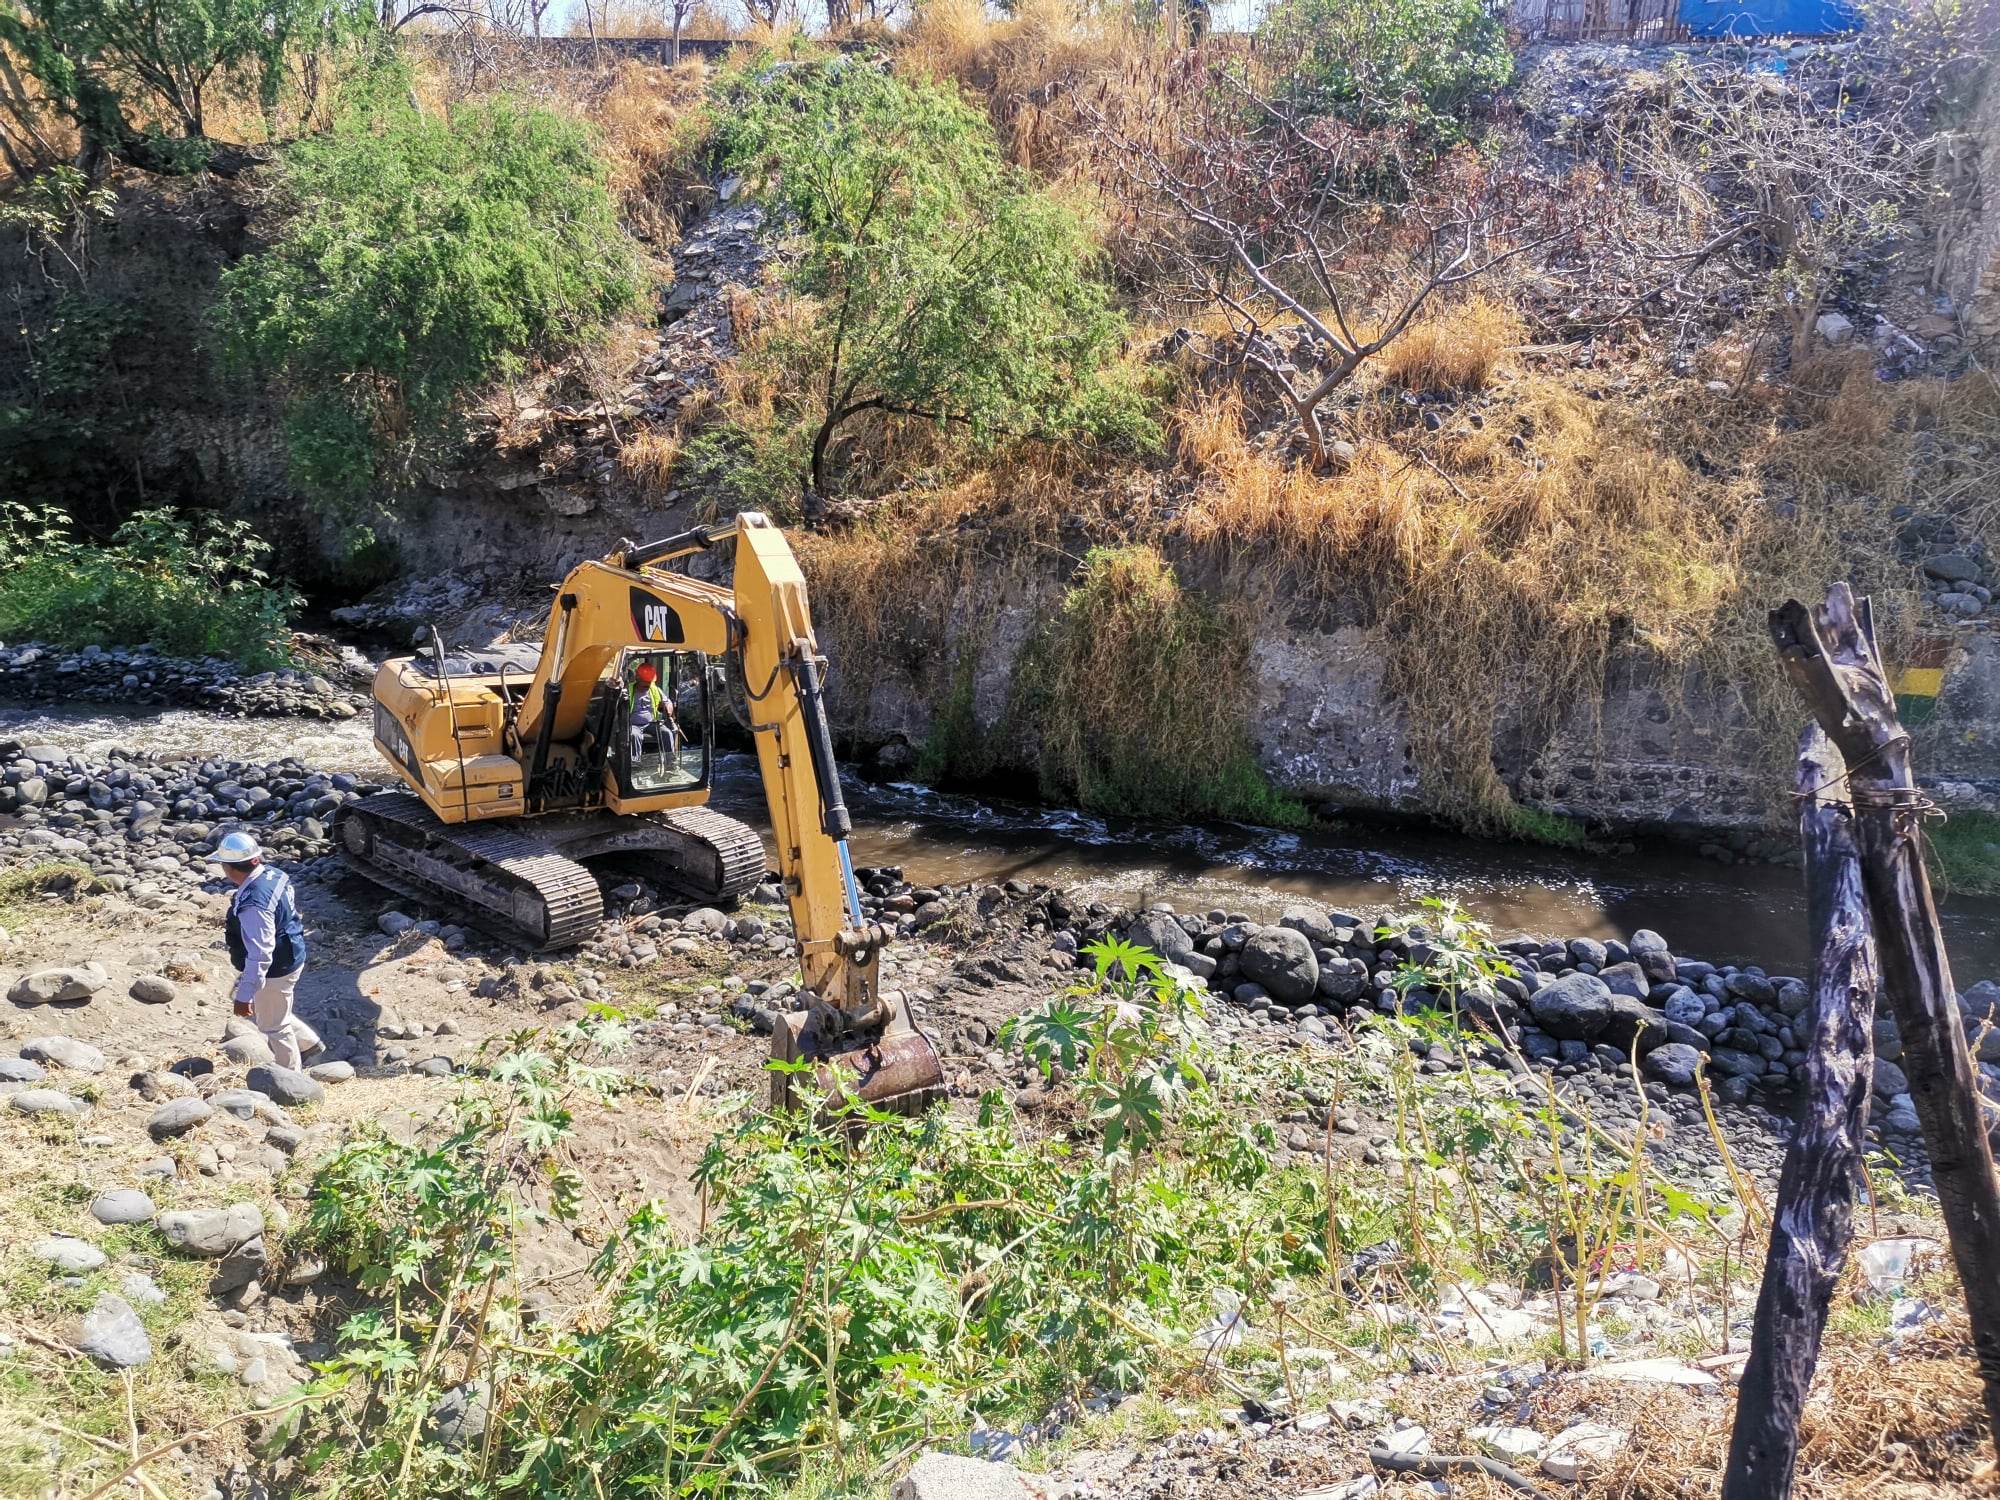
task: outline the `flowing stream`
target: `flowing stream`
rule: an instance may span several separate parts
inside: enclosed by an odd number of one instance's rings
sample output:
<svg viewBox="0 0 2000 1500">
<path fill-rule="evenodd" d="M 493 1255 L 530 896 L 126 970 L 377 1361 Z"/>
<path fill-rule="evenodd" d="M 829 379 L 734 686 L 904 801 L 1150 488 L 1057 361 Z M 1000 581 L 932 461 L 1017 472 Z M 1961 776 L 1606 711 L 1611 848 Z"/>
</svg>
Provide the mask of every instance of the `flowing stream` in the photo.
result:
<svg viewBox="0 0 2000 1500">
<path fill-rule="evenodd" d="M 1677 950 L 1715 962 L 1758 963 L 1777 971 L 1801 972 L 1807 957 L 1798 873 L 1762 864 L 1722 865 L 1670 850 L 1608 856 L 1486 842 L 1421 830 L 1374 828 L 1296 833 L 1225 824 L 1170 824 L 1101 819 L 1069 811 L 933 790 L 912 784 L 866 782 L 851 774 L 845 786 L 855 821 L 855 863 L 900 865 L 916 883 L 1022 880 L 1055 883 L 1089 898 L 1127 906 L 1163 899 L 1181 910 L 1222 909 L 1268 919 L 1299 898 L 1367 915 L 1433 895 L 1453 897 L 1500 932 L 1621 938 L 1642 927 L 1660 931 Z M 93 706 L 0 709 L 0 735 L 101 757 L 113 747 L 262 761 L 290 755 L 315 768 L 383 775 L 365 719 L 328 723 L 274 719 L 238 720 L 189 709 L 118 713 Z M 1949 896 L 1942 905 L 1957 983 L 2000 976 L 2000 900 Z M 715 806 L 761 826 L 762 794 L 751 756 L 726 753 L 717 764 Z"/>
</svg>

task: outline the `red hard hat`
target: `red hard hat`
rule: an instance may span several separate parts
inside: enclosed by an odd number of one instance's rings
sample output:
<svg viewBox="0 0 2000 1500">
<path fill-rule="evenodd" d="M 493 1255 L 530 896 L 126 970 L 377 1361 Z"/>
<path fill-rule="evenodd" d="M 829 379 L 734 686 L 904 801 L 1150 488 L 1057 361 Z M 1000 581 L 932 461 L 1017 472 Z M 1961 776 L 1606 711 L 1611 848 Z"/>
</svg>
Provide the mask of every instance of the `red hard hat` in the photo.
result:
<svg viewBox="0 0 2000 1500">
<path fill-rule="evenodd" d="M 637 668 L 636 677 L 642 682 L 650 683 L 656 679 L 658 670 L 650 663 L 643 663 Z"/>
</svg>

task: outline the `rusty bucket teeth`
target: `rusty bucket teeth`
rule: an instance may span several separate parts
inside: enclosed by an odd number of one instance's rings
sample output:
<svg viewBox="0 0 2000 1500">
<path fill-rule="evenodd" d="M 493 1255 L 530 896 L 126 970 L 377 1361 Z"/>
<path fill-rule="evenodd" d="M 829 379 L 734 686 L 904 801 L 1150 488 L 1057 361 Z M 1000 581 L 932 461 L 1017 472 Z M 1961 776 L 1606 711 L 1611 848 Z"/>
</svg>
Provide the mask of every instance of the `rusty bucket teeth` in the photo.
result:
<svg viewBox="0 0 2000 1500">
<path fill-rule="evenodd" d="M 910 1116 L 920 1115 L 945 1095 L 942 1067 L 930 1040 L 916 1026 L 906 999 L 896 998 L 885 1026 L 836 1038 L 825 1037 L 812 1011 L 779 1016 L 772 1038 L 773 1059 L 812 1062 L 817 1086 L 831 1108 L 843 1099 L 859 1101 L 886 1112 Z M 792 1105 L 795 1074 L 777 1073 L 772 1076 L 772 1105 L 782 1108 Z"/>
</svg>

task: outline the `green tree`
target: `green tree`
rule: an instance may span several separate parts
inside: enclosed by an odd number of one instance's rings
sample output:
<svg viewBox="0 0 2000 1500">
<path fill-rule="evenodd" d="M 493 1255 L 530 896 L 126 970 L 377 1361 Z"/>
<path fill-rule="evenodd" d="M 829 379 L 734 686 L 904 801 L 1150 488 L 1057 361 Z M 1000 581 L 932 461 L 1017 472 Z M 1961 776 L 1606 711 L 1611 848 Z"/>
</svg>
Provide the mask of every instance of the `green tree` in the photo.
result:
<svg viewBox="0 0 2000 1500">
<path fill-rule="evenodd" d="M 894 76 L 858 57 L 775 64 L 760 58 L 745 72 L 723 131 L 727 157 L 756 183 L 765 202 L 798 232 L 788 284 L 816 305 L 776 355 L 808 373 L 815 406 L 808 464 L 815 489 L 827 490 L 829 446 L 843 423 L 870 409 L 963 427 L 978 441 L 1006 432 L 1064 435 L 1116 425 L 1115 405 L 1099 374 L 1123 331 L 1098 270 L 1098 254 L 1080 218 L 1001 160 L 988 120 L 942 83 Z"/>
<path fill-rule="evenodd" d="M 1264 52 L 1287 72 L 1295 104 L 1312 112 L 1337 116 L 1367 127 L 1410 127 L 1439 141 L 1457 138 L 1460 120 L 1480 95 L 1504 85 L 1512 75 L 1512 55 L 1494 5 L 1475 0 L 1282 0 L 1269 11 L 1258 32 Z"/>
<path fill-rule="evenodd" d="M 207 107 L 219 89 L 253 90 L 267 111 L 275 104 L 288 55 L 329 48 L 368 29 L 373 19 L 369 0 L 10 0 L 0 11 L 0 40 L 21 58 L 54 105 L 84 132 L 87 147 L 108 149 L 149 168 L 172 169 L 202 164 L 204 153 L 169 150 L 159 138 L 163 128 L 192 141 L 206 137 Z"/>
<path fill-rule="evenodd" d="M 226 354 L 237 368 L 276 378 L 287 397 L 287 433 L 295 481 L 312 497 L 351 507 L 407 474 L 411 462 L 451 441 L 455 406 L 466 392 L 591 339 L 640 296 L 639 266 L 633 247 L 618 223 L 594 133 L 574 118 L 506 100 L 459 107 L 443 120 L 420 115 L 387 86 L 343 115 L 330 135 L 299 142 L 284 157 L 280 186 L 287 216 L 276 243 L 225 272 L 219 314 Z"/>
</svg>

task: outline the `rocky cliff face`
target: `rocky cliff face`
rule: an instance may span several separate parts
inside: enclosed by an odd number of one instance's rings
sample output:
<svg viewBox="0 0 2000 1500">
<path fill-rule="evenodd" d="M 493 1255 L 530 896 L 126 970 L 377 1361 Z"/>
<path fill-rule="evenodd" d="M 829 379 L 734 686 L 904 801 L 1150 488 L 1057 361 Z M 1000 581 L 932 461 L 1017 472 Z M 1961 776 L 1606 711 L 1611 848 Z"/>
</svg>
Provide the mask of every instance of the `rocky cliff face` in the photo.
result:
<svg viewBox="0 0 2000 1500">
<path fill-rule="evenodd" d="M 1747 850 L 1784 810 L 1777 777 L 1788 772 L 1792 746 L 1766 743 L 1733 685 L 1673 669 L 1636 645 L 1613 659 L 1597 691 L 1557 708 L 1553 734 L 1532 732 L 1540 705 L 1523 704 L 1496 725 L 1490 751 L 1497 772 L 1523 806 L 1617 832 L 1666 835 Z M 1412 742 L 1411 723 L 1425 705 L 1394 695 L 1387 678 L 1391 644 L 1379 626 L 1278 616 L 1250 644 L 1250 743 L 1258 765 L 1276 787 L 1305 801 L 1381 813 L 1423 815 L 1436 810 Z M 1059 563 L 1038 580 L 1011 579 L 987 597 L 962 596 L 948 628 L 914 665 L 888 660 L 871 675 L 844 671 L 834 644 L 829 696 L 838 734 L 900 768 L 939 733 L 969 734 L 992 749 L 1001 771 L 1033 771 L 1037 727 L 1019 712 L 1014 679 L 1038 624 L 1059 607 L 1064 582 Z M 1946 810 L 2000 811 L 2000 638 L 1987 621 L 1935 625 L 1919 647 L 1936 666 L 1905 673 L 1905 708 L 1920 741 L 1919 762 L 1928 788 Z M 816 605 L 823 617 L 842 607 L 837 599 Z M 969 714 L 970 724 L 946 725 L 953 714 Z"/>
</svg>

